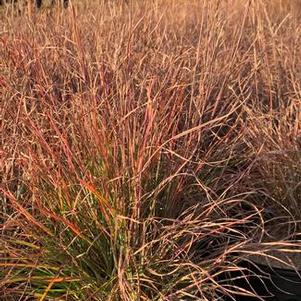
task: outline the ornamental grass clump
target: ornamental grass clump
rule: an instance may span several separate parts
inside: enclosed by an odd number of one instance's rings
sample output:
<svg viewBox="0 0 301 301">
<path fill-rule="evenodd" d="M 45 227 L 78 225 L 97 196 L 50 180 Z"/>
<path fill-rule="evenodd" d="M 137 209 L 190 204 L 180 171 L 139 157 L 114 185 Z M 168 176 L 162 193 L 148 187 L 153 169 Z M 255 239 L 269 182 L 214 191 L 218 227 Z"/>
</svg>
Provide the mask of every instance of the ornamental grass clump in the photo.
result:
<svg viewBox="0 0 301 301">
<path fill-rule="evenodd" d="M 260 152 L 258 153 L 252 177 L 251 185 L 257 189 L 261 194 L 266 206 L 270 208 L 270 213 L 275 216 L 282 217 L 287 216 L 287 222 L 291 222 L 291 230 L 295 229 L 300 232 L 301 213 L 300 209 L 301 187 L 301 146 L 300 135 L 301 131 L 300 126 L 300 102 L 293 99 L 284 107 L 277 109 L 278 112 L 257 115 L 261 117 L 252 121 L 250 127 L 250 135 L 252 142 L 252 146 L 260 148 Z"/>
<path fill-rule="evenodd" d="M 271 22 L 264 13 L 263 3 L 235 1 L 230 14 L 228 1 L 157 1 L 105 1 L 72 3 L 67 11 L 46 9 L 33 15 L 1 15 L 0 60 L 0 116 L 1 140 L 0 173 L 1 221 L 0 248 L 0 295 L 3 300 L 206 300 L 215 300 L 235 294 L 255 294 L 245 289 L 231 285 L 224 277 L 227 272 L 244 270 L 238 265 L 243 254 L 249 254 L 255 248 L 264 255 L 271 246 L 260 242 L 265 228 L 266 211 L 273 207 L 256 201 L 261 191 L 258 175 L 271 174 L 260 159 L 267 147 L 260 143 L 266 132 L 276 146 L 280 136 L 271 134 L 268 122 L 260 132 L 263 117 L 275 116 L 275 110 L 286 105 L 276 92 L 286 95 L 298 90 L 297 82 L 299 74 L 294 68 L 295 60 L 286 70 L 285 76 L 293 78 L 289 85 L 281 85 L 278 60 L 299 49 L 297 44 L 291 48 L 272 48 L 282 39 L 285 26 L 300 30 L 293 16 Z M 273 247 L 284 245 L 282 240 L 274 243 Z M 289 129 L 296 128 L 288 117 Z"/>
<path fill-rule="evenodd" d="M 279 16 L 274 19 L 265 11 L 267 22 L 264 28 L 262 23 L 257 25 L 258 32 L 265 33 L 265 37 L 258 38 L 258 48 L 265 52 L 256 51 L 256 55 L 261 66 L 256 72 L 256 80 L 252 86 L 258 92 L 257 99 L 246 106 L 246 126 L 248 130 L 245 133 L 244 138 L 248 151 L 247 155 L 252 161 L 252 170 L 245 182 L 249 188 L 257 191 L 252 201 L 260 206 L 265 207 L 271 218 L 283 218 L 289 225 L 291 234 L 300 228 L 301 217 L 300 212 L 300 194 L 301 168 L 300 154 L 301 148 L 300 139 L 301 135 L 300 122 L 300 55 L 301 51 L 300 44 L 300 27 L 296 15 L 300 2 L 296 2 L 292 13 L 285 12 L 282 7 L 283 20 L 279 21 Z M 282 5 L 287 4 L 293 5 L 293 3 L 283 1 Z"/>
</svg>

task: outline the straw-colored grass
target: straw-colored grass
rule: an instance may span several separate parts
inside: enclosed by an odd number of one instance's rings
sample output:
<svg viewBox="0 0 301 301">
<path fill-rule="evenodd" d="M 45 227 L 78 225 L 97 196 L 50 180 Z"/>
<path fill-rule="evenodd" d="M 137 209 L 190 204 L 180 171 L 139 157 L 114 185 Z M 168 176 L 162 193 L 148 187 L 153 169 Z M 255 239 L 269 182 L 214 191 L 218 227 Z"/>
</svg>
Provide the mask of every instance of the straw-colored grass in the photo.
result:
<svg viewBox="0 0 301 301">
<path fill-rule="evenodd" d="M 185 0 L 113 1 L 72 1 L 68 9 L 44 6 L 42 11 L 18 12 L 11 5 L 0 9 L 0 206 L 0 300 L 130 300 L 216 300 L 223 295 L 248 292 L 228 284 L 219 275 L 239 268 L 239 259 L 255 247 L 260 256 L 276 246 L 295 249 L 296 242 L 285 242 L 283 237 L 271 244 L 261 242 L 268 219 L 283 217 L 291 224 L 301 218 L 300 208 L 301 166 L 300 156 L 301 30 L 297 1 L 294 8 L 287 4 L 256 0 L 252 1 Z"/>
</svg>

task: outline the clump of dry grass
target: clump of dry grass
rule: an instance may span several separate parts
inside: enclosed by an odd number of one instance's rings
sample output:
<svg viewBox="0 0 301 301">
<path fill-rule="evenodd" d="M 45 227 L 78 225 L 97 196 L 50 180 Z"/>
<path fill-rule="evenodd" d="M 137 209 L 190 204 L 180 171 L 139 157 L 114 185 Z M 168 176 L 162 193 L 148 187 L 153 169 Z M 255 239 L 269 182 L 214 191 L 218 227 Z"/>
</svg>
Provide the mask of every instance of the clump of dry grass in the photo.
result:
<svg viewBox="0 0 301 301">
<path fill-rule="evenodd" d="M 277 182 L 282 172 L 274 156 L 288 149 L 300 150 L 299 139 L 287 137 L 287 131 L 299 135 L 298 115 L 300 94 L 299 45 L 297 40 L 300 29 L 295 17 L 289 14 L 280 19 L 268 14 L 263 2 L 258 1 L 243 3 L 238 0 L 229 13 L 227 1 L 156 1 L 142 3 L 138 1 L 94 2 L 74 4 L 68 11 L 42 11 L 31 18 L 26 15 L 2 18 L 0 57 L 1 134 L 1 227 L 0 290 L 5 299 L 42 300 L 213 300 L 224 294 L 246 293 L 221 281 L 219 275 L 237 268 L 238 252 L 249 252 L 250 247 L 259 243 L 265 224 L 265 211 L 274 210 L 274 203 L 262 201 L 262 191 L 291 209 L 290 204 L 284 203 L 284 191 L 279 195 L 267 190 L 271 187 L 277 192 L 282 186 Z M 285 172 L 294 182 L 287 191 L 298 187 L 295 171 L 299 173 L 295 156 Z"/>
</svg>

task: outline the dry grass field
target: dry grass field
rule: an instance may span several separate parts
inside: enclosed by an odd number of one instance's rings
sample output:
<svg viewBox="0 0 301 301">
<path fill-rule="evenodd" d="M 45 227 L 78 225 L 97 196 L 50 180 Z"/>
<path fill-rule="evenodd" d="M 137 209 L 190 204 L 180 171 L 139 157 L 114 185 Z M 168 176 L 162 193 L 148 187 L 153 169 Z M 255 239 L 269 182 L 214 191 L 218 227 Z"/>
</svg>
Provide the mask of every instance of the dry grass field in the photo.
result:
<svg viewBox="0 0 301 301">
<path fill-rule="evenodd" d="M 226 0 L 100 0 L 86 1 L 71 1 L 69 8 L 43 6 L 41 10 L 16 9 L 14 5 L 0 6 L 0 283 L 0 301 L 24 300 L 135 301 L 219 300 L 234 293 L 252 293 L 229 285 L 219 276 L 226 272 L 240 269 L 239 260 L 255 248 L 258 254 L 264 256 L 270 248 L 294 248 L 301 242 L 292 239 L 300 229 L 301 207 L 301 34 L 300 1 Z M 261 239 L 273 226 L 286 223 L 288 231 L 271 243 L 266 243 Z"/>
</svg>

